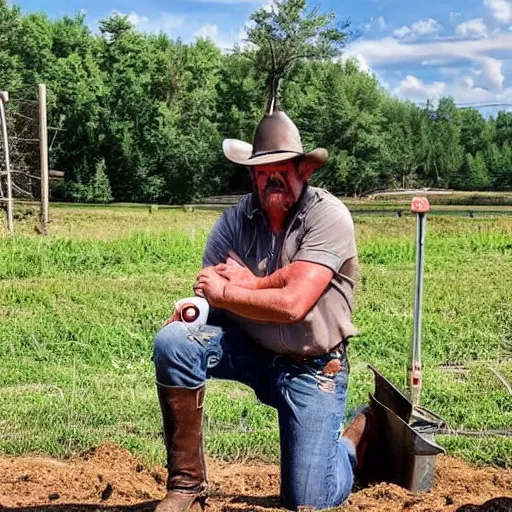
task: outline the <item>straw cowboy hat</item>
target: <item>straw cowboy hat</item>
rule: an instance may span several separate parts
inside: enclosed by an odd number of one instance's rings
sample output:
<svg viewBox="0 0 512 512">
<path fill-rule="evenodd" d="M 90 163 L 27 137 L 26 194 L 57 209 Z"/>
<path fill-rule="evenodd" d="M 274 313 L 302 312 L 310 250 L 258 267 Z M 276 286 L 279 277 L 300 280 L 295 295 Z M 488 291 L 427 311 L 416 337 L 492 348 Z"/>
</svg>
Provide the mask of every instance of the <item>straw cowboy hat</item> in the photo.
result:
<svg viewBox="0 0 512 512">
<path fill-rule="evenodd" d="M 265 114 L 256 128 L 252 144 L 236 139 L 224 139 L 223 144 L 223 150 L 226 157 L 233 162 L 245 166 L 264 165 L 299 158 L 301 173 L 310 176 L 314 171 L 323 166 L 327 162 L 328 156 L 327 150 L 323 148 L 318 148 L 308 153 L 304 153 L 298 129 L 288 116 L 283 111 L 275 111 L 271 114 Z"/>
</svg>

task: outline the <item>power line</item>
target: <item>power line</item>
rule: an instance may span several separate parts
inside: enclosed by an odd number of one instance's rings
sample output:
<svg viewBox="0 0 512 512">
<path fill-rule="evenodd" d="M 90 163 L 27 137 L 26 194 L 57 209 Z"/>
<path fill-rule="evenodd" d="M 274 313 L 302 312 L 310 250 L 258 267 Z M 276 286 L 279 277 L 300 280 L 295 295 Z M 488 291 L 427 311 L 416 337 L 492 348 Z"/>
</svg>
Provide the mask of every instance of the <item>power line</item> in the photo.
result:
<svg viewBox="0 0 512 512">
<path fill-rule="evenodd" d="M 512 103 L 508 103 L 505 102 L 501 103 L 493 103 L 469 104 L 471 103 L 465 104 L 457 104 L 455 105 L 459 108 L 477 108 L 498 107 L 502 106 L 507 107 L 512 107 Z"/>
<path fill-rule="evenodd" d="M 456 108 L 478 108 L 499 107 L 512 107 L 512 102 L 505 102 L 483 103 L 478 103 L 465 102 L 461 103 L 455 103 Z M 432 103 L 426 102 L 419 102 L 415 104 L 418 106 L 427 106 Z"/>
</svg>

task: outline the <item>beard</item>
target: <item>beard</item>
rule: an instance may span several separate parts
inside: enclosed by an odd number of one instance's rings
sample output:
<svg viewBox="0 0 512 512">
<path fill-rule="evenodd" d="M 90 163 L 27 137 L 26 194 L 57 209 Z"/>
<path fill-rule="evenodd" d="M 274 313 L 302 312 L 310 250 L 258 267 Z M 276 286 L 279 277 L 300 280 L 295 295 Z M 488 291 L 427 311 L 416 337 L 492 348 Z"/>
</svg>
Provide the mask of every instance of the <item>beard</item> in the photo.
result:
<svg viewBox="0 0 512 512">
<path fill-rule="evenodd" d="M 263 192 L 259 194 L 260 201 L 264 207 L 271 209 L 278 209 L 286 212 L 291 209 L 294 203 L 293 197 L 289 188 L 283 181 L 278 178 L 269 178 Z"/>
<path fill-rule="evenodd" d="M 293 199 L 289 193 L 283 192 L 265 191 L 263 195 L 263 203 L 267 208 L 276 209 L 280 209 L 284 211 L 288 211 L 293 205 Z"/>
</svg>

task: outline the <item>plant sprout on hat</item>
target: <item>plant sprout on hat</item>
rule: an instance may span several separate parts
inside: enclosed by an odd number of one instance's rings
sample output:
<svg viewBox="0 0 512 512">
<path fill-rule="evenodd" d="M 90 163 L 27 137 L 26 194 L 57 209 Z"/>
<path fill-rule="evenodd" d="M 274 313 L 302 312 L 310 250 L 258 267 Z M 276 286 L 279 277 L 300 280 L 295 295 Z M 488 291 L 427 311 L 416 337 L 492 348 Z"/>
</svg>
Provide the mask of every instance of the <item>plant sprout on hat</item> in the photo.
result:
<svg viewBox="0 0 512 512">
<path fill-rule="evenodd" d="M 275 108 L 279 79 L 275 77 L 269 90 L 268 112 L 262 118 L 255 130 L 252 144 L 236 139 L 224 139 L 223 144 L 223 150 L 226 157 L 231 161 L 240 165 L 251 167 L 281 162 L 298 158 L 300 162 L 301 172 L 305 180 L 319 168 L 326 164 L 328 157 L 328 151 L 323 148 L 317 148 L 307 153 L 304 152 L 299 131 L 291 119 L 283 112 Z"/>
</svg>

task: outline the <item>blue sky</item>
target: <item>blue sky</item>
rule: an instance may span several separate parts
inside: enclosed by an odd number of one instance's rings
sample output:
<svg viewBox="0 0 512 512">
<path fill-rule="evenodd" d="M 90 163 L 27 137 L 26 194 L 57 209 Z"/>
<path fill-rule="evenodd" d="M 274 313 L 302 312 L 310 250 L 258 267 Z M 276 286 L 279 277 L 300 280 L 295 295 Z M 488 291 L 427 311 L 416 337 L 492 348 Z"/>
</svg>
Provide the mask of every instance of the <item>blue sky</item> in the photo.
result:
<svg viewBox="0 0 512 512">
<path fill-rule="evenodd" d="M 350 19 L 354 35 L 346 49 L 346 57 L 352 56 L 358 60 L 362 68 L 377 75 L 383 84 L 391 93 L 419 103 L 445 95 L 453 96 L 458 103 L 466 104 L 504 103 L 507 110 L 512 110 L 512 0 L 318 0 L 310 5 L 320 4 L 322 11 L 333 10 L 340 20 Z M 86 11 L 88 24 L 94 29 L 99 19 L 106 17 L 114 11 L 125 13 L 140 30 L 154 32 L 163 31 L 188 43 L 198 36 L 209 37 L 224 49 L 244 38 L 244 27 L 251 12 L 260 7 L 271 5 L 272 0 L 151 0 L 144 2 L 133 0 L 20 0 L 20 4 L 24 12 L 44 10 L 52 17 Z"/>
</svg>

